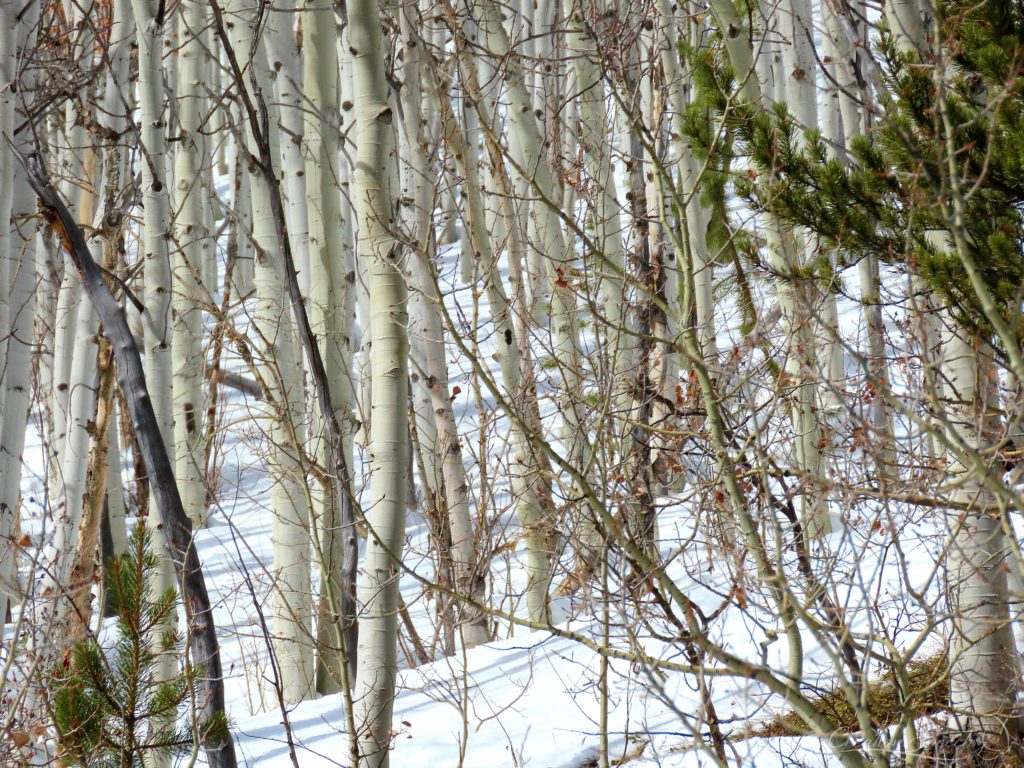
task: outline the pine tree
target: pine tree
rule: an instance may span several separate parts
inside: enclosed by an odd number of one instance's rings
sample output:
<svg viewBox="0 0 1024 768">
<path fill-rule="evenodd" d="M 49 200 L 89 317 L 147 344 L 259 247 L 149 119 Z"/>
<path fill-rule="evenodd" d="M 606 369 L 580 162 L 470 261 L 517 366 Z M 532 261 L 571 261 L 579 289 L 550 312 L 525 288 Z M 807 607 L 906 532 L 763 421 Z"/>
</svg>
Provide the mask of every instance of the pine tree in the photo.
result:
<svg viewBox="0 0 1024 768">
<path fill-rule="evenodd" d="M 935 416 L 932 430 L 945 446 L 945 464 L 936 482 L 951 483 L 945 517 L 949 536 L 950 706 L 957 714 L 957 733 L 940 736 L 933 749 L 937 759 L 971 760 L 972 765 L 1007 765 L 1005 749 L 1019 740 L 1016 712 L 1018 658 L 1011 629 L 1007 580 L 1010 544 L 1004 533 L 1007 519 L 986 509 L 1006 467 L 999 458 L 1006 430 L 999 402 L 997 364 L 1018 382 L 1024 374 L 1021 346 L 1024 269 L 1024 164 L 1020 150 L 1024 137 L 1024 88 L 1018 63 L 1024 51 L 1024 13 L 1017 4 L 1000 0 L 981 7 L 955 0 L 939 4 L 937 19 L 908 43 L 893 29 L 883 29 L 871 71 L 877 100 L 887 111 L 871 131 L 849 141 L 849 164 L 836 157 L 817 130 L 800 131 L 784 104 L 771 111 L 737 110 L 734 116 L 744 145 L 761 173 L 759 184 L 740 178 L 736 187 L 758 209 L 814 233 L 845 267 L 870 256 L 911 274 L 938 297 L 944 321 L 942 363 L 943 399 L 925 404 L 919 419 Z M 829 266 L 819 262 L 805 265 L 805 277 L 820 280 Z"/>
<path fill-rule="evenodd" d="M 172 588 L 156 596 L 151 584 L 156 578 L 159 561 L 152 549 L 149 532 L 142 522 L 134 528 L 126 554 L 108 562 L 108 590 L 116 622 L 110 643 L 91 637 L 73 646 L 52 671 L 53 715 L 65 764 L 93 768 L 142 766 L 149 757 L 190 750 L 197 735 L 190 722 L 178 727 L 178 710 L 198 694 L 200 669 L 190 665 L 167 680 L 157 679 L 160 658 L 180 654 L 182 639 L 177 632 L 167 630 L 167 617 L 177 610 L 176 591 Z M 223 717 L 206 724 L 200 742 L 228 725 Z"/>
</svg>

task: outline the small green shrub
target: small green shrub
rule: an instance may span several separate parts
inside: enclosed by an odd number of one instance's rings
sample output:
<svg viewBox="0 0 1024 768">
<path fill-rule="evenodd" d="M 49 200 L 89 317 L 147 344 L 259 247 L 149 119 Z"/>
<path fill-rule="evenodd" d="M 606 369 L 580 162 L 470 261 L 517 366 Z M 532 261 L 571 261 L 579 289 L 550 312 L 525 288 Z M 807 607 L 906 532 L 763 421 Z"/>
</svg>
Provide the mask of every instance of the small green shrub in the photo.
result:
<svg viewBox="0 0 1024 768">
<path fill-rule="evenodd" d="M 107 583 L 117 626 L 112 641 L 102 644 L 94 637 L 74 645 L 52 672 L 53 712 L 61 756 L 65 764 L 102 768 L 141 768 L 146 755 L 187 752 L 196 736 L 191 727 L 178 728 L 180 707 L 193 696 L 199 669 L 188 665 L 169 681 L 155 679 L 161 655 L 180 653 L 181 640 L 176 632 L 167 630 L 168 620 L 178 608 L 175 589 L 153 595 L 153 573 L 158 564 L 144 522 L 134 528 L 127 553 L 107 563 Z M 222 722 L 206 725 L 206 730 L 227 726 Z"/>
</svg>

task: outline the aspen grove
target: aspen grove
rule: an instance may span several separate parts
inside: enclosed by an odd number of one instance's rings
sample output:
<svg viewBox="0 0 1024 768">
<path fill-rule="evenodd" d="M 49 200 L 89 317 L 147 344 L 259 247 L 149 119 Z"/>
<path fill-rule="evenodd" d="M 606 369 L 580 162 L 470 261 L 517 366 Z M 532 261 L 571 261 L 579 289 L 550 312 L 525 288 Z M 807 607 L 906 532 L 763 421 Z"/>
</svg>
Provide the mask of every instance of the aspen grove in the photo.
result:
<svg viewBox="0 0 1024 768">
<path fill-rule="evenodd" d="M 1024 5 L 1003 0 L 0 0 L 0 764 L 14 766 L 587 767 L 1024 767 Z"/>
</svg>

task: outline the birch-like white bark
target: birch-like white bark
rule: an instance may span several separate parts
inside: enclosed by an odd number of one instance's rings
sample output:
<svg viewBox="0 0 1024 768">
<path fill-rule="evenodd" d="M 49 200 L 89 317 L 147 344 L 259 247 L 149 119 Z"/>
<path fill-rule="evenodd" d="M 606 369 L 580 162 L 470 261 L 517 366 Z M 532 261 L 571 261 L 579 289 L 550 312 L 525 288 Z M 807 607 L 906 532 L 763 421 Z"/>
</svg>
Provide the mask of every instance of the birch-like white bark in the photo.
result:
<svg viewBox="0 0 1024 768">
<path fill-rule="evenodd" d="M 305 128 L 305 114 L 311 106 L 303 90 L 303 51 L 298 45 L 292 26 L 294 14 L 288 10 L 268 13 L 266 25 L 262 32 L 262 41 L 265 46 L 273 84 L 274 106 L 280 128 L 281 175 L 285 197 L 288 233 L 302 294 L 308 300 L 311 282 L 307 201 L 306 165 L 302 152 L 303 135 Z M 309 19 L 314 24 L 331 24 L 329 18 Z"/>
<path fill-rule="evenodd" d="M 821 4 L 825 30 L 823 37 L 830 73 L 838 85 L 827 89 L 823 131 L 833 157 L 848 161 L 851 140 L 866 133 L 867 114 L 863 112 L 856 96 L 859 92 L 866 99 L 867 95 L 858 83 L 858 68 L 863 66 L 864 47 L 861 40 L 851 41 L 843 30 L 839 16 L 848 12 L 835 0 L 829 0 Z M 881 285 L 878 260 L 874 254 L 865 253 L 858 262 L 862 308 L 867 344 L 866 354 L 868 386 L 878 394 L 889 391 L 889 376 L 881 298 Z M 873 451 L 877 458 L 879 476 L 891 475 L 895 470 L 892 413 L 883 396 L 876 396 L 867 404 L 868 420 L 871 425 Z M 855 29 L 859 29 L 859 24 L 850 24 Z"/>
<path fill-rule="evenodd" d="M 959 715 L 959 728 L 969 731 L 982 731 L 999 744 L 1019 730 L 1015 712 L 1018 690 L 1019 658 L 1010 618 L 1007 572 L 1014 566 L 1009 563 L 1010 551 L 999 513 L 991 509 L 993 498 L 982 486 L 980 474 L 991 470 L 964 459 L 963 455 L 980 457 L 1002 435 L 998 375 L 990 352 L 977 332 L 961 325 L 949 310 L 944 312 L 942 332 L 943 409 L 948 441 L 961 450 L 947 450 L 949 472 L 955 479 L 946 518 L 949 540 L 948 583 L 952 621 L 950 644 L 950 705 Z M 940 252 L 950 250 L 949 234 L 939 229 L 926 233 L 931 246 Z"/>
<path fill-rule="evenodd" d="M 260 373 L 270 388 L 267 418 L 270 424 L 269 461 L 272 481 L 274 569 L 273 647 L 277 660 L 283 698 L 290 704 L 309 697 L 314 686 L 314 658 L 312 636 L 309 512 L 298 460 L 298 449 L 303 443 L 301 401 L 295 400 L 301 388 L 301 364 L 297 355 L 292 314 L 283 282 L 284 267 L 270 202 L 270 190 L 262 174 L 250 178 L 255 246 L 255 330 L 261 341 Z M 267 62 L 260 40 L 253 38 L 257 9 L 245 0 L 233 0 L 225 5 L 235 18 L 229 30 L 233 51 L 247 81 L 236 86 L 249 88 L 251 76 L 264 95 L 272 92 Z M 277 123 L 272 117 L 267 124 L 272 157 L 278 157 Z M 252 125 L 243 128 L 250 153 L 258 154 Z"/>
<path fill-rule="evenodd" d="M 139 96 L 142 148 L 140 163 L 144 206 L 142 247 L 144 252 L 145 310 L 143 317 L 146 375 L 155 416 L 168 456 L 174 456 L 173 403 L 172 381 L 173 377 L 171 304 L 172 300 L 172 278 L 168 236 L 171 228 L 169 197 L 166 179 L 167 151 L 162 59 L 164 32 L 163 4 L 155 0 L 132 0 L 137 32 L 139 71 Z M 151 497 L 147 523 L 151 532 L 154 551 L 158 554 L 159 567 L 152 584 L 153 594 L 162 594 L 176 587 L 176 579 L 167 534 L 162 527 L 155 499 Z M 163 654 L 159 659 L 155 676 L 159 680 L 171 679 L 177 672 L 176 660 L 172 654 Z M 163 768 L 169 765 L 169 757 L 154 757 L 151 768 Z M 177 615 L 170 615 L 165 628 L 172 631 L 177 623 Z"/>
<path fill-rule="evenodd" d="M 514 134 L 513 151 L 522 176 L 530 183 L 531 196 L 544 198 L 535 201 L 534 210 L 539 242 L 535 244 L 545 254 L 547 275 L 552 285 L 551 302 L 551 328 L 554 356 L 559 361 L 563 388 L 561 406 L 563 422 L 561 436 L 572 465 L 582 468 L 588 466 L 590 450 L 580 403 L 583 361 L 575 319 L 575 296 L 570 282 L 576 259 L 563 235 L 559 213 L 554 207 L 559 199 L 532 104 L 525 87 L 523 72 L 510 53 L 508 36 L 501 22 L 501 15 L 493 0 L 477 0 L 474 9 L 490 55 L 504 64 L 503 73 L 511 125 Z M 569 492 L 576 498 L 583 498 L 577 489 Z M 463 78 L 468 74 L 463 66 Z"/>
<path fill-rule="evenodd" d="M 349 47 L 352 59 L 358 154 L 355 169 L 355 202 L 360 226 L 360 259 L 367 259 L 373 344 L 370 362 L 372 410 L 369 439 L 371 469 L 370 498 L 366 516 L 368 530 L 363 575 L 358 594 L 363 610 L 360 621 L 355 718 L 360 756 L 367 768 L 386 768 L 388 763 L 397 670 L 397 623 L 400 559 L 404 542 L 408 457 L 408 369 L 407 292 L 402 268 L 403 253 L 393 234 L 394 220 L 393 194 L 391 186 L 394 113 L 388 103 L 381 21 L 376 0 L 355 0 L 349 4 Z"/>
<path fill-rule="evenodd" d="M 5 620 L 11 596 L 19 596 L 17 551 L 14 540 L 20 506 L 21 467 L 31 392 L 31 363 L 34 339 L 33 330 L 37 286 L 35 260 L 37 243 L 35 216 L 37 211 L 34 193 L 28 184 L 24 171 L 7 150 L 2 150 L 3 163 L 13 163 L 9 250 L 0 257 L 8 260 L 8 282 L 0 286 L 0 290 L 8 291 L 9 323 L 10 333 L 6 353 L 6 369 L 3 382 L 4 394 L 4 416 L 0 429 L 0 622 Z M 28 52 L 34 48 L 39 8 L 34 2 L 25 7 L 11 0 L 2 0 L 6 8 L 6 22 L 13 31 L 15 55 Z M 26 73 L 18 82 L 17 93 L 21 94 L 14 105 L 15 115 L 22 114 L 30 107 L 33 91 L 32 74 Z M 32 137 L 23 132 L 11 138 L 19 148 L 28 152 Z"/>
<path fill-rule="evenodd" d="M 814 340 L 808 320 L 809 302 L 797 299 L 792 281 L 784 280 L 778 284 L 777 293 L 782 310 L 787 341 L 786 367 L 793 384 L 791 414 L 795 438 L 797 462 L 806 474 L 805 483 L 811 487 L 800 496 L 801 516 L 806 536 L 813 538 L 832 532 L 833 523 L 820 495 L 813 487 L 820 474 L 819 438 L 820 428 L 816 411 L 816 380 L 808 356 L 813 348 Z M 755 54 L 746 20 L 740 16 L 731 0 L 711 0 L 709 7 L 725 39 L 726 49 L 738 83 L 738 96 L 745 102 L 767 106 L 758 76 Z M 790 273 L 799 261 L 800 245 L 770 217 L 764 226 L 774 267 L 784 274 Z M 802 113 L 797 115 L 797 120 L 810 120 L 811 107 L 806 101 L 797 100 Z M 776 83 L 785 88 L 781 70 L 774 73 Z M 768 71 L 784 67 L 780 62 L 764 68 Z M 768 57 L 769 53 L 763 50 L 761 56 Z"/>
<path fill-rule="evenodd" d="M 445 509 L 451 532 L 451 558 L 455 565 L 456 588 L 460 594 L 475 599 L 481 598 L 474 591 L 477 566 L 476 537 L 472 524 L 469 488 L 457 426 L 452 408 L 440 305 L 442 299 L 435 284 L 436 254 L 430 236 L 433 192 L 427 160 L 427 140 L 424 134 L 422 72 L 420 47 L 415 26 L 415 7 L 402 8 L 400 23 L 404 44 L 403 80 L 404 136 L 407 188 L 412 200 L 412 242 L 424 244 L 415 250 L 410 270 L 417 293 L 414 305 L 418 313 L 419 342 L 422 347 L 424 368 L 420 373 L 428 395 L 429 413 L 433 415 L 431 453 L 439 459 L 445 494 Z M 463 644 L 470 647 L 487 641 L 486 622 L 478 610 L 463 610 Z M 478 189 L 469 189 L 464 175 L 463 180 L 463 198 L 479 193 Z"/>
<path fill-rule="evenodd" d="M 308 0 L 304 26 L 304 95 L 308 102 L 303 133 L 308 213 L 310 287 L 309 291 L 310 323 L 316 336 L 329 380 L 331 400 L 342 429 L 346 467 L 353 468 L 354 398 L 352 374 L 351 310 L 354 296 L 352 253 L 346 240 L 351 236 L 350 212 L 342 213 L 339 152 L 340 143 L 339 64 L 336 42 L 337 32 L 333 8 L 330 0 Z M 316 689 L 321 693 L 338 692 L 342 659 L 337 607 L 332 605 L 344 589 L 339 569 L 344 559 L 343 536 L 335 494 L 327 487 L 317 497 L 314 511 L 319 539 L 320 595 L 317 625 L 317 652 Z M 322 466 L 330 466 L 329 436 L 321 416 L 316 428 L 316 451 Z"/>
<path fill-rule="evenodd" d="M 207 21 L 207 4 L 198 0 L 187 0 L 179 5 L 179 37 L 177 97 L 179 138 L 175 153 L 175 193 L 173 325 L 172 363 L 173 369 L 175 469 L 176 478 L 184 508 L 195 529 L 203 528 L 206 520 L 205 455 L 203 417 L 206 411 L 203 400 L 202 300 L 205 265 L 214 258 L 213 242 L 207 229 L 205 206 L 208 194 L 204 185 L 212 181 L 205 177 L 209 167 L 209 142 L 201 131 L 206 101 L 203 87 L 207 64 L 207 50 L 203 36 Z"/>
</svg>

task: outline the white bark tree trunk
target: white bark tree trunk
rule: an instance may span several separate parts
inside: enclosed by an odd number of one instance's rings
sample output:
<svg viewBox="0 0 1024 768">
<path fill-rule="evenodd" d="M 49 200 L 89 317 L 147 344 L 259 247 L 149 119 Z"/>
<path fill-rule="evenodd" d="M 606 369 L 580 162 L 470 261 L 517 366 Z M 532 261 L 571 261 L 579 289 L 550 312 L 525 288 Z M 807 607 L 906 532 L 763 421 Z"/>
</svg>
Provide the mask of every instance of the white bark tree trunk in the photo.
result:
<svg viewBox="0 0 1024 768">
<path fill-rule="evenodd" d="M 132 0 L 137 29 L 139 57 L 139 96 L 143 152 L 140 159 L 144 205 L 142 246 L 144 250 L 145 312 L 143 316 L 146 374 L 154 411 L 163 441 L 169 456 L 174 456 L 172 332 L 171 312 L 172 296 L 171 262 L 168 241 L 171 225 L 168 187 L 166 183 L 167 151 L 162 59 L 165 19 L 158 17 L 163 5 L 156 0 Z M 147 522 L 151 530 L 154 550 L 158 555 L 160 566 L 152 585 L 155 594 L 162 594 L 176 586 L 176 579 L 166 532 L 162 528 L 155 499 L 151 497 Z M 155 674 L 158 680 L 171 679 L 178 669 L 173 654 L 163 654 Z M 169 758 L 154 758 L 151 768 L 169 766 Z M 168 617 L 166 629 L 172 630 L 178 621 L 175 613 Z"/>
<path fill-rule="evenodd" d="M 366 512 L 368 534 L 359 602 L 364 607 L 360 624 L 355 715 L 360 756 L 368 768 L 387 768 L 397 667 L 397 619 L 400 561 L 404 538 L 408 464 L 408 379 L 407 294 L 402 267 L 403 253 L 393 234 L 393 195 L 390 185 L 393 139 L 393 113 L 388 103 L 380 17 L 376 0 L 356 0 L 349 4 L 349 44 L 353 63 L 358 155 L 355 174 L 355 204 L 358 212 L 361 248 L 367 248 L 368 265 L 373 346 L 371 357 L 372 414 L 369 441 L 371 464 L 370 502 Z"/>
<path fill-rule="evenodd" d="M 311 327 L 316 335 L 330 384 L 331 399 L 344 436 L 342 449 L 349 472 L 353 466 L 354 403 L 351 314 L 355 291 L 352 252 L 345 239 L 352 234 L 348 213 L 342 214 L 339 158 L 340 126 L 339 99 L 339 65 L 336 42 L 337 31 L 333 9 L 329 0 L 308 0 L 304 26 L 304 95 L 310 104 L 305 113 L 304 139 L 306 184 L 308 200 L 309 266 L 310 278 L 309 301 Z M 315 513 L 319 539 L 320 594 L 317 628 L 317 653 L 316 688 L 319 693 L 337 692 L 343 663 L 341 627 L 338 617 L 340 607 L 332 605 L 344 588 L 339 570 L 344 559 L 343 538 L 348 532 L 341 530 L 336 494 L 326 487 L 318 498 Z M 317 454 L 322 466 L 331 466 L 329 437 L 322 414 L 317 425 Z"/>
<path fill-rule="evenodd" d="M 294 703 L 310 696 L 314 686 L 310 562 L 309 510 L 302 482 L 298 451 L 303 444 L 301 401 L 295 400 L 301 391 L 301 364 L 296 353 L 294 324 L 283 281 L 284 267 L 270 202 L 270 191 L 264 177 L 257 175 L 250 178 L 256 256 L 255 265 L 256 310 L 254 319 L 255 329 L 262 342 L 261 375 L 270 388 L 267 418 L 270 422 L 268 445 L 274 515 L 273 531 L 275 588 L 274 593 L 273 645 L 281 678 L 278 682 L 286 702 Z M 234 14 L 234 23 L 230 30 L 233 52 L 247 81 L 237 86 L 249 89 L 251 73 L 264 96 L 272 91 L 267 62 L 259 40 L 254 39 L 256 10 L 244 0 L 233 0 L 225 7 Z M 267 125 L 272 158 L 279 156 L 275 121 L 272 116 Z M 259 155 L 250 125 L 244 129 L 250 152 Z"/>
<path fill-rule="evenodd" d="M 562 380 L 561 408 L 563 421 L 561 435 L 565 451 L 574 467 L 583 468 L 589 465 L 590 448 L 580 401 L 584 356 L 581 352 L 575 318 L 576 297 L 571 285 L 576 258 L 562 231 L 560 218 L 556 206 L 560 200 L 546 156 L 545 148 L 520 67 L 509 53 L 509 40 L 501 21 L 501 15 L 493 0 L 478 0 L 473 7 L 490 55 L 503 62 L 503 74 L 509 106 L 509 117 L 515 140 L 512 144 L 516 162 L 530 187 L 530 196 L 544 198 L 535 201 L 534 212 L 539 242 L 534 244 L 546 257 L 547 277 L 551 284 L 551 327 L 553 353 L 558 362 Z M 545 600 L 530 599 L 530 617 L 539 622 L 547 618 L 546 585 L 536 585 L 535 589 L 545 589 Z M 568 492 L 579 500 L 583 495 L 577 487 Z M 462 71 L 464 80 L 471 76 L 464 65 Z"/>
<path fill-rule="evenodd" d="M 202 296 L 206 264 L 214 258 L 213 242 L 207 229 L 205 209 L 209 179 L 204 178 L 210 165 L 208 141 L 200 130 L 206 103 L 203 86 L 207 66 L 207 49 L 202 38 L 207 22 L 207 3 L 196 0 L 187 0 L 180 5 L 177 97 L 179 138 L 175 154 L 176 198 L 173 311 L 174 319 L 172 352 L 174 407 L 175 473 L 184 508 L 195 529 L 203 528 L 206 521 L 205 456 L 203 417 L 206 411 L 203 400 Z"/>
<path fill-rule="evenodd" d="M 777 296 L 783 313 L 787 344 L 786 366 L 793 384 L 791 410 L 797 462 L 805 474 L 806 490 L 800 496 L 801 516 L 806 537 L 815 538 L 833 531 L 833 522 L 815 485 L 821 471 L 819 449 L 820 428 L 816 411 L 816 378 L 812 359 L 814 340 L 809 323 L 810 303 L 793 293 L 799 287 L 787 279 L 778 283 Z M 725 37 L 726 49 L 738 83 L 738 95 L 746 103 L 767 105 L 757 74 L 755 56 L 746 20 L 741 18 L 731 0 L 712 0 L 709 7 Z M 799 262 L 802 246 L 770 217 L 764 227 L 773 263 L 782 274 L 789 274 Z M 803 112 L 797 119 L 810 120 L 811 106 L 804 97 L 796 101 Z M 781 73 L 775 72 L 776 83 L 784 83 Z"/>
<path fill-rule="evenodd" d="M 950 654 L 950 705 L 961 718 L 961 728 L 981 730 L 1000 743 L 1017 734 L 1018 655 L 1010 618 L 1007 571 L 1015 567 L 1009 562 L 1010 550 L 998 512 L 991 510 L 992 495 L 980 488 L 976 474 L 989 469 L 970 465 L 955 455 L 950 456 L 950 470 L 964 480 L 951 495 L 951 501 L 967 507 L 967 511 L 947 511 L 947 522 L 951 544 L 948 576 L 951 595 L 952 631 Z M 949 438 L 976 456 L 1000 437 L 999 399 L 997 373 L 982 340 L 950 319 L 950 325 L 942 332 Z"/>
<path fill-rule="evenodd" d="M 990 352 L 977 332 L 959 324 L 951 311 L 945 311 L 942 333 L 943 402 L 937 410 L 944 412 L 947 438 L 952 447 L 945 452 L 954 488 L 949 497 L 954 507 L 946 511 L 949 546 L 947 573 L 952 629 L 950 640 L 950 705 L 958 716 L 959 730 L 980 732 L 1000 746 L 1018 734 L 1017 706 L 1019 659 L 1010 618 L 1007 573 L 1013 566 L 1000 512 L 994 509 L 992 494 L 983 488 L 983 474 L 994 471 L 982 458 L 1002 434 L 998 375 Z M 940 252 L 950 248 L 948 233 L 939 229 L 928 232 L 929 243 Z"/>
<path fill-rule="evenodd" d="M 298 46 L 292 26 L 293 14 L 289 12 L 270 12 L 262 32 L 276 104 L 270 106 L 272 115 L 276 112 L 280 139 L 281 175 L 285 197 L 289 239 L 303 297 L 308 301 L 311 287 L 310 250 L 306 166 L 302 151 L 305 117 L 311 105 L 303 89 L 303 50 Z M 318 14 L 319 17 L 304 16 L 312 26 L 332 24 L 328 14 Z"/>
<path fill-rule="evenodd" d="M 440 305 L 442 298 L 437 290 L 435 251 L 431 234 L 433 188 L 427 181 L 432 177 L 427 164 L 427 140 L 422 128 L 423 124 L 420 47 L 414 24 L 415 8 L 403 8 L 401 26 L 404 43 L 404 128 L 408 185 L 412 200 L 412 241 L 423 245 L 416 249 L 410 271 L 418 294 L 419 324 L 415 327 L 421 336 L 425 367 L 423 380 L 428 394 L 431 413 L 434 419 L 432 453 L 439 458 L 445 496 L 445 508 L 451 531 L 451 558 L 455 566 L 456 590 L 462 595 L 478 601 L 481 596 L 475 593 L 475 576 L 478 566 L 476 539 L 471 517 L 469 488 L 457 426 L 452 408 Z M 465 646 L 470 647 L 487 641 L 487 622 L 476 609 L 461 610 L 463 621 L 462 633 Z M 466 177 L 463 173 L 463 198 L 479 193 L 479 189 L 468 189 Z"/>
</svg>

